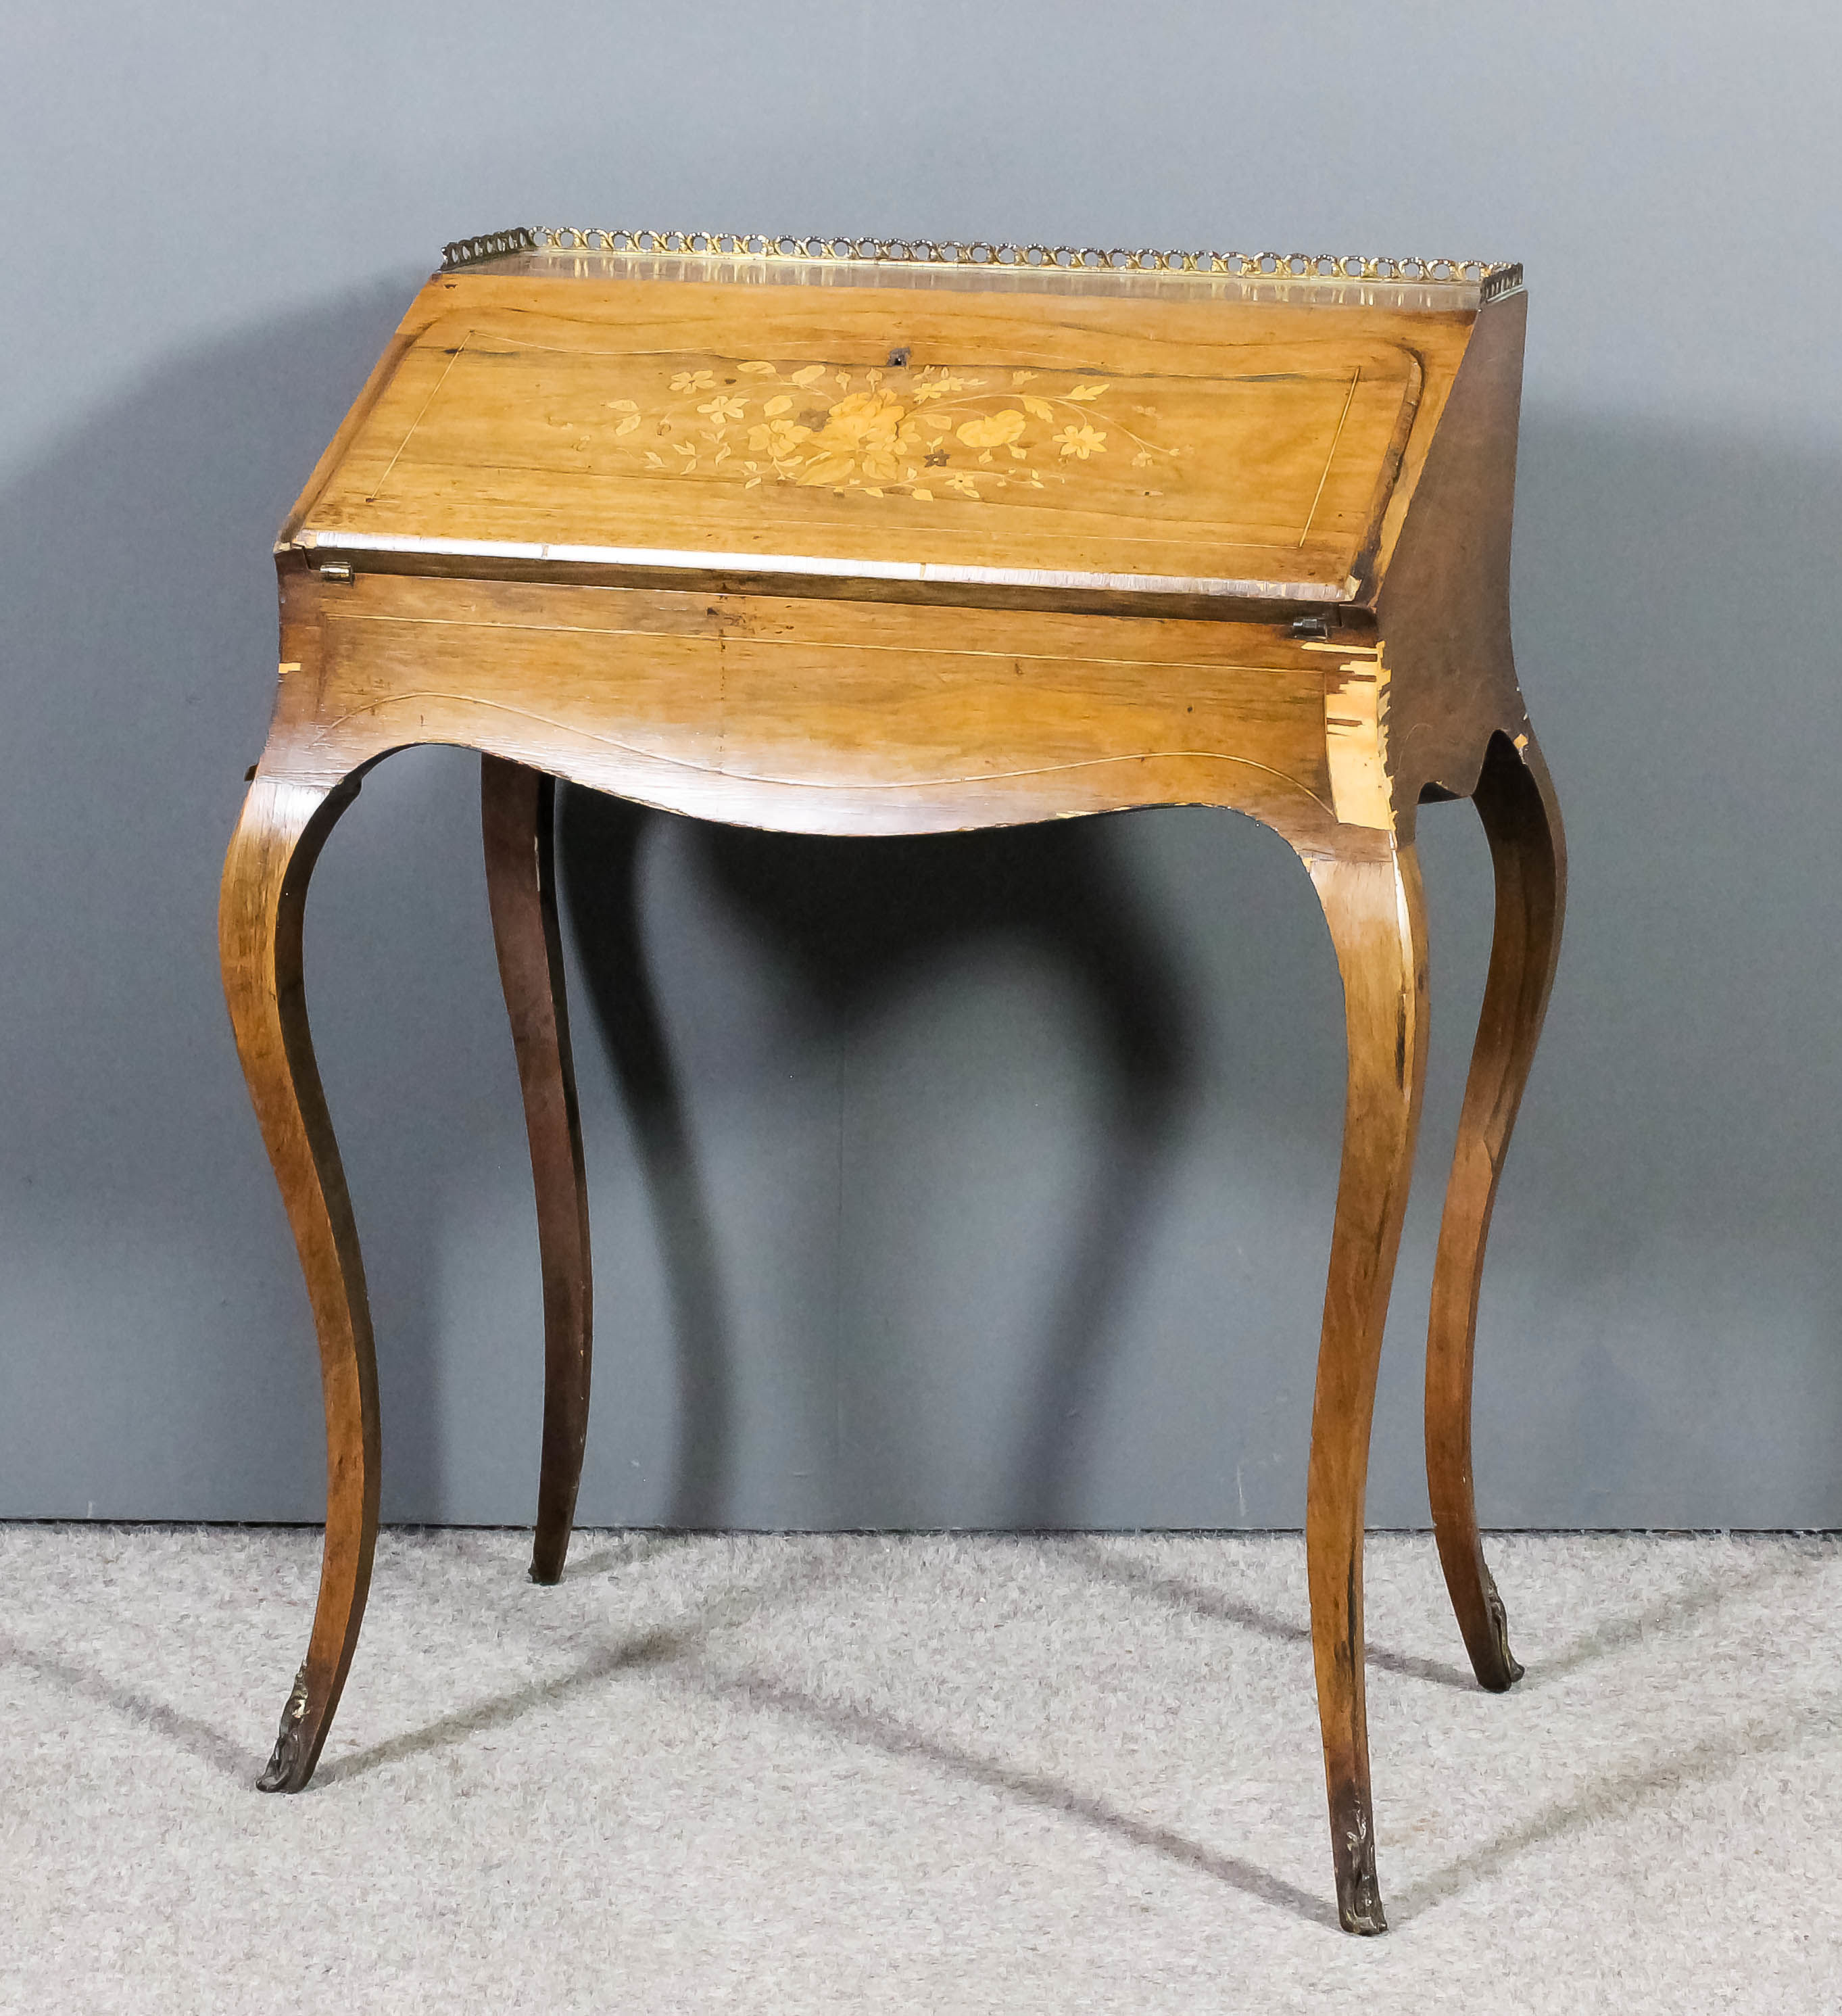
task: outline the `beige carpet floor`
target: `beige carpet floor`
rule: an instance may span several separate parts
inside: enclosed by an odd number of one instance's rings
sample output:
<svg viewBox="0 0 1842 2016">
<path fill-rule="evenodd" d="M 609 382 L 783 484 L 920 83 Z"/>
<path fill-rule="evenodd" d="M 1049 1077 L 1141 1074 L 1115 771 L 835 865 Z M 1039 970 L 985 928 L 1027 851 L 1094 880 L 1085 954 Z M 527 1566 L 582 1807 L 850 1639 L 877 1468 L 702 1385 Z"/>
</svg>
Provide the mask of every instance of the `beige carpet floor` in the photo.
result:
<svg viewBox="0 0 1842 2016">
<path fill-rule="evenodd" d="M 1334 1925 L 1308 1643 L 1302 1543 L 1296 1538 L 578 1538 L 566 1583 L 545 1590 L 525 1581 L 526 1536 L 500 1532 L 389 1533 L 381 1543 L 365 1638 L 315 1786 L 295 1799 L 252 1790 L 306 1635 L 318 1537 L 298 1530 L 0 1526 L 0 2008 L 22 2011 L 844 2011 L 1142 2012 L 1837 2011 L 1842 1996 L 1842 1546 L 1827 1539 L 1506 1536 L 1492 1550 L 1527 1679 L 1502 1698 L 1471 1683 L 1426 1539 L 1377 1535 L 1369 1552 L 1370 1711 L 1386 1939 L 1348 1939 Z"/>
</svg>

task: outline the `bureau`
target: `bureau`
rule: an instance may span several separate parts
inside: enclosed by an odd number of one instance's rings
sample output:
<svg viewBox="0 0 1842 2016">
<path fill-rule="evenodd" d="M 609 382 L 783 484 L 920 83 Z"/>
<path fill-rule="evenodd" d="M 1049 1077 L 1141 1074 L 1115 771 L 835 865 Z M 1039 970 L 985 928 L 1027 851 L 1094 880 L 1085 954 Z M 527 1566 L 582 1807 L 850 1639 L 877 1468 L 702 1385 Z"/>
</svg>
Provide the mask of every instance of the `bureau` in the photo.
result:
<svg viewBox="0 0 1842 2016">
<path fill-rule="evenodd" d="M 584 1452 L 591 1358 L 588 1224 L 555 903 L 552 826 L 556 778 L 712 821 L 835 836 L 931 833 L 1171 805 L 1221 806 L 1261 820 L 1297 851 L 1333 938 L 1347 1009 L 1347 1114 L 1314 1402 L 1305 1545 L 1337 1905 L 1347 1930 L 1380 1931 L 1364 1694 L 1362 1510 L 1375 1381 L 1420 1109 L 1428 1018 L 1426 933 L 1414 834 L 1423 805 L 1470 798 L 1495 864 L 1494 948 L 1437 1250 L 1426 1359 L 1426 1456 L 1438 1549 L 1461 1631 L 1481 1684 L 1502 1690 L 1519 1676 L 1475 1520 L 1470 1455 L 1471 1360 L 1481 1262 L 1497 1179 L 1538 1034 L 1558 946 L 1565 868 L 1560 816 L 1513 668 L 1507 585 L 1525 300 L 1520 268 L 1453 261 L 1148 253 L 522 229 L 456 243 L 413 304 L 285 524 L 276 545 L 281 642 L 275 713 L 225 866 L 221 918 L 224 978 L 243 1065 L 297 1241 L 319 1338 L 329 1456 L 325 1557 L 311 1638 L 263 1786 L 297 1791 L 309 1782 L 343 1687 L 365 1607 L 377 1521 L 380 1438 L 373 1348 L 356 1229 L 313 1054 L 301 982 L 301 915 L 315 859 L 369 769 L 400 748 L 441 743 L 480 752 L 487 893 L 530 1133 L 544 1291 L 545 1393 L 533 1577 L 561 1575 Z"/>
</svg>

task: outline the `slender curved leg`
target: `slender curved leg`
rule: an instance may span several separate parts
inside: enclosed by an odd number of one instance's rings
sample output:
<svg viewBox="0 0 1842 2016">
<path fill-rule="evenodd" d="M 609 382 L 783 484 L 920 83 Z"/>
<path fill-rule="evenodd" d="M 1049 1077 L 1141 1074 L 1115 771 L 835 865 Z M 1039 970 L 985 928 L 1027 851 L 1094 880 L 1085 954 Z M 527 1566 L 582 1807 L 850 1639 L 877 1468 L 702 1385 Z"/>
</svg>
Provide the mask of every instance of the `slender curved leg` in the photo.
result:
<svg viewBox="0 0 1842 2016">
<path fill-rule="evenodd" d="M 1344 1143 L 1313 1413 L 1307 1509 L 1307 1550 L 1313 1642 L 1340 1917 L 1345 1931 L 1376 1934 L 1387 1929 L 1376 1877 L 1365 1712 L 1362 1582 L 1365 1496 L 1369 1438 L 1382 1337 L 1411 1175 L 1426 1042 L 1425 935 L 1418 860 L 1409 846 L 1376 859 L 1314 860 L 1311 870 L 1336 945 L 1345 995 L 1348 1074 Z"/>
<path fill-rule="evenodd" d="M 336 1707 L 361 1625 L 371 1574 L 378 1517 L 380 1438 L 375 1358 L 365 1281 L 351 1209 L 311 1048 L 302 985 L 302 917 L 308 880 L 322 843 L 358 789 L 355 777 L 328 787 L 260 777 L 250 790 L 226 859 L 221 899 L 220 944 L 225 991 L 244 1072 L 293 1231 L 312 1306 L 319 1346 L 327 1439 L 327 1512 L 320 1583 L 309 1648 L 286 1706 L 273 1755 L 259 1783 L 262 1790 L 298 1791 L 309 1782 Z"/>
<path fill-rule="evenodd" d="M 1496 914 L 1491 964 L 1444 1206 L 1433 1286 L 1426 1365 L 1426 1442 L 1429 1488 L 1437 1544 L 1451 1598 L 1477 1679 L 1491 1691 L 1506 1690 L 1523 1672 L 1509 1651 L 1506 1611 L 1483 1554 L 1475 1512 L 1472 1467 L 1471 1418 L 1474 1339 L 1483 1258 L 1499 1174 L 1536 1046 L 1557 956 L 1564 902 L 1565 851 L 1560 815 L 1544 764 L 1531 740 L 1520 751 L 1502 734 L 1493 736 L 1474 796 L 1494 859 Z"/>
<path fill-rule="evenodd" d="M 591 1373 L 592 1288 L 587 1193 L 555 893 L 553 779 L 516 763 L 484 754 L 481 770 L 482 821 L 487 887 L 498 959 L 518 1064 L 535 1190 L 544 1305 L 545 1390 L 538 1502 L 531 1579 L 547 1585 L 560 1580 L 570 1538 L 585 1447 Z"/>
</svg>

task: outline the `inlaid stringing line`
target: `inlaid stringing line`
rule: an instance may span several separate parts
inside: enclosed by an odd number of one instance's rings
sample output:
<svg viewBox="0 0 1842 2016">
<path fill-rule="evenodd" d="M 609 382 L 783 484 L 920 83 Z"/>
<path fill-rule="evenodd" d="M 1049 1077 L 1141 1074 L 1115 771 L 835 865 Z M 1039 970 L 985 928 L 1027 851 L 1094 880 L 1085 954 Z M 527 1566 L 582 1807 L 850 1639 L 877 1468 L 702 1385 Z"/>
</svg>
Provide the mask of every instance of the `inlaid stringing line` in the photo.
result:
<svg viewBox="0 0 1842 2016">
<path fill-rule="evenodd" d="M 1318 505 L 1322 497 L 1360 377 L 1361 367 L 1359 364 L 1355 369 L 1315 493 L 1297 543 L 1301 549 L 1305 545 Z"/>
<path fill-rule="evenodd" d="M 378 502 L 383 486 L 444 385 L 469 341 L 472 330 L 465 330 L 439 378 L 428 395 L 365 501 L 372 503 Z"/>
</svg>

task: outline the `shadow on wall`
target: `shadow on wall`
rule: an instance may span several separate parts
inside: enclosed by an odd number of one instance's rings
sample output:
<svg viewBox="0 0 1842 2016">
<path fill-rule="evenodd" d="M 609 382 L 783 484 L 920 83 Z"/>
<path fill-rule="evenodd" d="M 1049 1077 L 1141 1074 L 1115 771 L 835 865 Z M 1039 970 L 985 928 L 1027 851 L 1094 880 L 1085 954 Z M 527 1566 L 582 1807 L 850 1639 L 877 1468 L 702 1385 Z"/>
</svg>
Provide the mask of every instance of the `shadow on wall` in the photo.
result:
<svg viewBox="0 0 1842 2016">
<path fill-rule="evenodd" d="M 1544 1046 L 1498 1214 L 1498 1280 L 1520 1320 L 1506 1330 L 1485 1289 L 1479 1478 L 1498 1478 L 1495 1516 L 1505 1524 L 1833 1525 L 1842 1521 L 1842 1015 L 1837 999 L 1842 920 L 1842 802 L 1833 784 L 1842 601 L 1842 461 L 1749 437 L 1593 422 L 1532 406 L 1524 419 L 1514 593 L 1520 664 L 1568 820 L 1572 877 L 1567 939 Z"/>
<path fill-rule="evenodd" d="M 823 1024 L 818 1040 L 843 1046 L 895 995 L 972 941 L 1024 941 L 1045 953 L 1067 985 L 1081 991 L 1100 1037 L 1104 1091 L 1092 1183 L 1063 1278 L 1044 1314 L 1036 1391 L 1013 1470 L 1009 1523 L 1028 1528 L 1078 1523 L 1079 1421 L 1092 1417 L 1124 1273 L 1138 1253 L 1189 1066 L 1175 977 L 1095 821 L 979 833 L 844 841 L 703 826 L 696 833 L 701 879 L 793 969 Z M 670 1524 L 692 1526 L 718 1522 L 734 1455 L 729 1391 L 731 1350 L 709 1204 L 644 943 L 637 869 L 641 837 L 653 815 L 579 788 L 566 797 L 559 841 L 568 906 L 600 1034 L 632 1117 L 641 1158 L 655 1201 L 678 1349 L 681 1444 Z"/>
<path fill-rule="evenodd" d="M 1569 817 L 1574 907 L 1554 1011 L 1497 1224 L 1480 1347 L 1479 1479 L 1488 1517 L 1507 1523 L 1833 1524 L 1842 1520 L 1836 1002 L 1841 817 L 1832 765 L 1842 473 L 1793 450 L 1531 411 L 1526 424 L 1516 579 L 1520 661 Z M 273 661 L 271 533 L 408 296 L 399 282 L 187 356 L 83 420 L 0 495 L 0 1514 L 313 1518 L 322 1490 L 318 1398 L 306 1307 L 219 995 L 214 937 L 217 878 L 243 772 L 261 741 Z M 862 1058 L 863 1035 L 944 985 L 988 1031 L 982 1140 L 1035 1125 L 1067 1064 L 1060 1230 L 1034 1273 L 1010 1176 L 977 1155 L 924 1084 L 830 1083 L 840 1129 L 865 1089 L 880 1098 L 876 1153 L 950 1174 L 882 1244 L 813 1249 L 790 1260 L 790 1322 L 834 1305 L 837 1271 L 854 1269 L 859 1303 L 878 1301 L 885 1253 L 911 1238 L 931 1254 L 981 1219 L 1030 1302 L 1002 1493 L 978 1496 L 948 1450 L 908 1453 L 921 1503 L 1027 1523 L 1238 1522 L 1213 1420 L 1197 1435 L 1194 1395 L 1257 1422 L 1280 1359 L 1308 1395 L 1320 1253 L 1275 1341 L 1254 1302 L 1222 1302 L 1206 1247 L 1155 1350 L 1140 1334 L 1139 1278 L 1185 1213 L 1202 1224 L 1250 1133 L 1308 1150 L 1311 1210 L 1327 1229 L 1336 1152 L 1282 1046 L 1256 1070 L 1216 998 L 1268 1018 L 1291 1013 L 1286 976 L 1303 974 L 1313 1042 L 1293 1046 L 1314 1081 L 1333 1073 L 1319 1039 L 1336 1024 L 1322 926 L 1289 862 L 1283 903 L 1200 876 L 1187 812 L 1009 833 L 845 844 L 680 830 L 696 901 L 635 907 L 641 836 L 665 823 L 581 792 L 569 794 L 563 851 L 588 1002 L 577 1003 L 585 1059 L 597 1024 L 634 1128 L 636 1172 L 649 1178 L 660 1309 L 603 1297 L 597 1438 L 670 1441 L 672 1482 L 642 1503 L 604 1475 L 596 1518 L 747 1517 L 772 1452 L 748 1430 L 753 1395 L 779 1376 L 737 1262 L 732 1190 L 686 1118 L 689 1021 L 700 1004 L 628 985 L 725 920 L 788 981 L 817 1047 Z M 387 1517 L 522 1518 L 535 1490 L 536 1265 L 509 1047 L 498 1017 L 469 762 L 427 754 L 384 765 L 343 823 L 316 880 L 308 953 L 321 1057 L 366 1245 L 380 1342 Z M 1433 1118 L 1385 1370 L 1372 1513 L 1412 1517 L 1419 1467 L 1412 1390 L 1445 1143 L 1467 1042 L 1452 994 L 1437 998 Z M 1482 854 L 1459 808 L 1422 818 L 1441 979 L 1480 971 L 1488 920 L 1439 911 L 1441 876 Z M 483 1314 L 449 1281 L 456 1194 L 470 1185 L 502 1222 L 505 1284 Z M 841 1370 L 898 1453 L 910 1369 L 869 1350 Z M 622 1423 L 621 1359 L 676 1366 L 676 1399 Z M 964 948 L 1022 949 L 1028 1002 L 1007 978 L 969 992 Z M 1011 1071 L 1009 1026 L 1025 1016 L 1067 1056 Z"/>
</svg>

